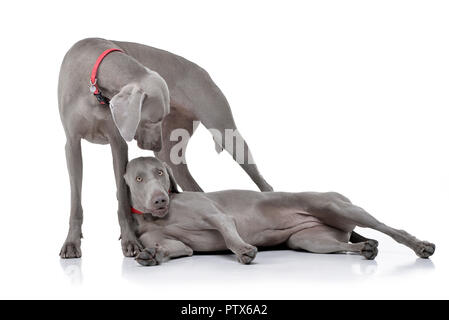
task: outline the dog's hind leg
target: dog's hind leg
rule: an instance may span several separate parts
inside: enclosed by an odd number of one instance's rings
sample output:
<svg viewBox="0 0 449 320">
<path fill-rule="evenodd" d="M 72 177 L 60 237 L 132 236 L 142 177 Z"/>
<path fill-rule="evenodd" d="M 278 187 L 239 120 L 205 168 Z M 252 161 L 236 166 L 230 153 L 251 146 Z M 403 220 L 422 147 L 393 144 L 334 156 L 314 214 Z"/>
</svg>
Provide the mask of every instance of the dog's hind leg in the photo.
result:
<svg viewBox="0 0 449 320">
<path fill-rule="evenodd" d="M 312 228 L 300 231 L 290 236 L 287 242 L 287 246 L 292 249 L 297 250 L 301 249 L 309 252 L 322 254 L 329 253 L 354 252 L 363 255 L 366 259 L 371 260 L 377 256 L 378 251 L 376 242 L 369 240 L 357 243 L 347 243 L 348 233 L 336 229 L 328 226 L 318 226 Z"/>
<path fill-rule="evenodd" d="M 351 233 L 350 240 L 348 240 L 352 243 L 357 243 L 371 241 L 375 243 L 377 248 L 378 242 L 377 240 L 367 238 L 359 234 L 354 231 L 352 231 Z M 338 199 L 341 201 L 348 202 L 346 203 L 351 203 L 351 201 L 346 197 L 338 193 L 332 193 L 332 192 L 328 194 L 331 194 L 332 196 L 333 197 Z"/>
<path fill-rule="evenodd" d="M 227 151 L 249 176 L 261 191 L 272 191 L 273 189 L 261 175 L 255 163 L 252 155 L 246 142 L 238 131 L 234 121 L 230 106 L 222 91 L 218 87 L 207 72 L 200 68 L 196 68 L 190 73 L 191 80 L 188 87 L 192 93 L 185 103 L 190 104 L 195 116 L 212 134 L 215 144 L 215 149 L 219 152 L 223 149 Z M 234 147 L 237 143 L 237 148 Z"/>
<path fill-rule="evenodd" d="M 65 148 L 68 172 L 69 173 L 71 192 L 71 205 L 69 227 L 68 235 L 60 251 L 60 257 L 65 259 L 68 258 L 77 258 L 81 257 L 81 243 L 82 233 L 81 229 L 83 220 L 83 211 L 81 201 L 82 178 L 83 172 L 83 168 L 81 146 L 81 138 L 73 138 L 68 136 Z"/>
<path fill-rule="evenodd" d="M 213 123 L 214 122 L 209 119 L 203 123 L 212 134 L 215 144 L 217 152 L 221 149 L 226 150 L 248 175 L 258 187 L 262 191 L 266 192 L 269 191 L 273 191 L 273 189 L 263 177 L 259 171 L 248 145 L 236 127 L 233 121 L 229 120 L 226 125 L 217 121 L 217 123 Z"/>
<path fill-rule="evenodd" d="M 339 222 L 352 224 L 364 228 L 370 228 L 379 231 L 388 235 L 398 242 L 414 250 L 417 255 L 422 258 L 428 258 L 435 252 L 435 245 L 426 241 L 422 241 L 411 235 L 405 231 L 392 228 L 379 221 L 363 209 L 343 199 L 333 192 L 328 194 L 322 194 L 315 197 L 313 206 L 314 215 L 324 222 L 326 224 L 331 226 Z"/>
<path fill-rule="evenodd" d="M 202 192 L 201 188 L 192 176 L 188 168 L 186 161 L 186 153 L 187 145 L 196 128 L 194 124 L 194 120 L 182 114 L 174 108 L 172 108 L 168 116 L 164 119 L 162 133 L 162 148 L 159 152 L 155 153 L 156 157 L 169 165 L 177 182 L 181 187 L 183 191 L 191 191 Z M 180 137 L 181 141 L 177 141 Z"/>
</svg>

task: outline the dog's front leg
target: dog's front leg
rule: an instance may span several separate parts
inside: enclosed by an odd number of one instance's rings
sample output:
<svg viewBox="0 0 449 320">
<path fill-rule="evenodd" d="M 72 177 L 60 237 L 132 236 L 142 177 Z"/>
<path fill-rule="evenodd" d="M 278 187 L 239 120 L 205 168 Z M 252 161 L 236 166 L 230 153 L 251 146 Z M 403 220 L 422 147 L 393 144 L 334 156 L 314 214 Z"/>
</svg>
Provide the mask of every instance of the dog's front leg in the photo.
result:
<svg viewBox="0 0 449 320">
<path fill-rule="evenodd" d="M 69 231 L 66 240 L 63 245 L 60 252 L 60 257 L 65 259 L 68 258 L 81 258 L 81 243 L 82 233 L 81 229 L 83 220 L 83 211 L 81 203 L 81 193 L 83 169 L 81 147 L 81 142 L 79 137 L 77 138 L 68 137 L 67 142 L 65 147 L 67 164 L 69 174 L 71 190 L 71 205 Z"/>
<path fill-rule="evenodd" d="M 245 242 L 240 236 L 237 230 L 234 218 L 224 214 L 219 213 L 217 214 L 213 214 L 209 216 L 205 219 L 212 227 L 220 232 L 224 239 L 227 247 L 236 255 L 239 262 L 243 264 L 249 264 L 255 257 L 257 253 L 257 248 Z"/>
<path fill-rule="evenodd" d="M 121 242 L 123 254 L 127 257 L 133 257 L 137 255 L 139 251 L 143 248 L 136 236 L 136 224 L 131 214 L 130 207 L 129 195 L 126 183 L 124 177 L 128 160 L 128 148 L 126 142 L 120 137 L 116 137 L 110 140 L 111 149 L 113 157 L 113 165 L 117 189 L 118 211 L 118 218 L 121 230 Z"/>
<path fill-rule="evenodd" d="M 160 264 L 174 258 L 189 256 L 193 255 L 193 250 L 182 242 L 177 240 L 169 239 L 165 239 L 161 241 L 156 243 L 149 243 L 147 240 L 142 242 L 147 246 L 144 250 L 137 255 L 136 260 L 140 265 L 145 266 L 152 266 Z"/>
</svg>

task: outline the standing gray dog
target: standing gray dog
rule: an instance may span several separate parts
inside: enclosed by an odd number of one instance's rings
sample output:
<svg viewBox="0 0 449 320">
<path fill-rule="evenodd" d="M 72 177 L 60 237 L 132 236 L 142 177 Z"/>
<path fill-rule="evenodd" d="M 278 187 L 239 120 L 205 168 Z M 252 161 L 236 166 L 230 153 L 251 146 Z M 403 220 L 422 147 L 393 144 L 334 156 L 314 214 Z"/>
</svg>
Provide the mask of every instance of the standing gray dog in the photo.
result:
<svg viewBox="0 0 449 320">
<path fill-rule="evenodd" d="M 435 252 L 435 244 L 419 240 L 405 231 L 392 228 L 380 222 L 361 208 L 351 203 L 346 197 L 334 192 L 325 193 L 309 192 L 297 193 L 275 192 L 259 192 L 239 190 L 231 190 L 208 193 L 178 192 L 175 179 L 169 167 L 155 158 L 147 157 L 134 159 L 128 163 L 125 178 L 130 188 L 133 212 L 137 214 L 139 226 L 138 234 L 145 248 L 136 258 L 139 263 L 146 266 L 156 265 L 171 258 L 193 255 L 193 251 L 213 251 L 229 249 L 236 254 L 239 262 L 246 264 L 253 260 L 257 252 L 256 246 L 272 246 L 284 243 L 291 249 L 301 249 L 316 253 L 329 253 L 346 251 L 359 253 L 368 259 L 374 259 L 377 254 L 377 241 L 364 238 L 352 231 L 356 226 L 374 229 L 384 233 L 413 250 L 420 258 L 428 258 Z"/>
<path fill-rule="evenodd" d="M 77 43 L 68 51 L 61 66 L 58 90 L 59 111 L 67 138 L 66 155 L 71 187 L 71 208 L 69 233 L 59 255 L 63 258 L 81 257 L 81 246 L 83 212 L 81 203 L 82 169 L 81 138 L 97 144 L 110 144 L 113 157 L 113 162 L 117 188 L 118 214 L 121 231 L 122 250 L 125 256 L 135 256 L 142 247 L 135 235 L 134 223 L 130 211 L 127 187 L 123 177 L 128 159 L 127 141 L 135 139 L 140 148 L 155 151 L 158 158 L 168 163 L 183 190 L 202 191 L 189 172 L 185 160 L 185 148 L 179 155 L 182 163 L 172 163 L 170 155 L 171 148 L 179 141 L 170 141 L 170 135 L 174 129 L 185 129 L 191 136 L 196 128 L 194 120 L 199 121 L 207 128 L 219 133 L 214 138 L 218 150 L 226 149 L 236 160 L 237 156 L 235 149 L 231 149 L 224 143 L 225 129 L 237 130 L 228 103 L 222 93 L 205 71 L 195 64 L 183 58 L 165 51 L 139 44 L 96 39 L 85 39 Z M 244 145 L 244 161 L 240 165 L 263 192 L 272 190 L 271 186 L 263 179 L 254 163 L 247 144 L 236 130 L 238 137 Z M 103 59 L 94 80 L 90 84 L 90 88 L 101 90 L 101 96 L 94 96 L 88 87 L 92 70 L 99 56 L 107 50 L 117 48 L 123 52 L 112 52 Z"/>
</svg>

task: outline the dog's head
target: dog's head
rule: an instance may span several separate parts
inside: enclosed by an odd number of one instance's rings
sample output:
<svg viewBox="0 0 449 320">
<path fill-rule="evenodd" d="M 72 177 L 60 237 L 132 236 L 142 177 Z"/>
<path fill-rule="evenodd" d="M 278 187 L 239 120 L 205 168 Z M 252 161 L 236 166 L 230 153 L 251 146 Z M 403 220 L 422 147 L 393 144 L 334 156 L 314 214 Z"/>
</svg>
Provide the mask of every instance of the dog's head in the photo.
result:
<svg viewBox="0 0 449 320">
<path fill-rule="evenodd" d="M 168 86 L 162 77 L 154 71 L 147 70 L 147 72 L 137 83 L 130 83 L 122 88 L 119 93 L 112 97 L 110 101 L 110 107 L 114 122 L 123 138 L 127 141 L 136 139 L 139 147 L 147 150 L 160 151 L 161 147 L 162 127 L 162 122 L 164 118 L 170 111 L 170 102 Z"/>
<path fill-rule="evenodd" d="M 179 193 L 176 182 L 173 176 L 171 169 L 164 163 L 153 157 L 141 157 L 132 160 L 128 163 L 124 177 L 126 182 L 130 189 L 131 203 L 134 208 L 146 214 L 150 214 L 155 217 L 160 218 L 164 217 L 168 212 L 170 197 L 170 193 Z"/>
</svg>

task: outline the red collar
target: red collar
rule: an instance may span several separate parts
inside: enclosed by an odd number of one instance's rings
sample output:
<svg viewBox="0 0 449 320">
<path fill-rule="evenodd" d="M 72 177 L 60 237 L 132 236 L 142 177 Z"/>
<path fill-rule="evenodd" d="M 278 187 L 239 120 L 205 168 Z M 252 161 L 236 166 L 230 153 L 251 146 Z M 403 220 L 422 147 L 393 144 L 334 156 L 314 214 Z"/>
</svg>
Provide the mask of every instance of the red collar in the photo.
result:
<svg viewBox="0 0 449 320">
<path fill-rule="evenodd" d="M 131 211 L 132 213 L 140 215 L 144 214 L 144 212 L 138 210 L 132 207 L 131 206 Z"/>
<path fill-rule="evenodd" d="M 96 97 L 99 103 L 104 105 L 105 104 L 109 103 L 109 99 L 103 96 L 97 84 L 97 77 L 96 79 L 98 69 L 101 63 L 106 56 L 110 53 L 116 51 L 123 52 L 123 50 L 115 48 L 110 48 L 112 49 L 105 50 L 97 59 L 91 73 L 90 83 L 89 88 L 90 88 L 90 92 Z"/>
</svg>

